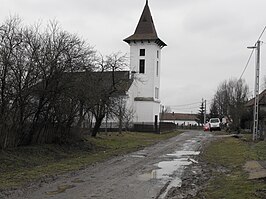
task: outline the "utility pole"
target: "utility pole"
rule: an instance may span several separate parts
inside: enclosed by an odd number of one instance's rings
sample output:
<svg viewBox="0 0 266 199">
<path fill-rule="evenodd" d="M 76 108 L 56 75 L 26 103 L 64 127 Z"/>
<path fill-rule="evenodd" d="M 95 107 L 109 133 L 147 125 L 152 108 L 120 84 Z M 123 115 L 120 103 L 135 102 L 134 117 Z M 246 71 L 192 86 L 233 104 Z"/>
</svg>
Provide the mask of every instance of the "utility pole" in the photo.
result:
<svg viewBox="0 0 266 199">
<path fill-rule="evenodd" d="M 249 47 L 247 48 L 251 48 L 256 49 L 256 58 L 255 75 L 255 84 L 254 97 L 255 95 L 254 102 L 254 109 L 253 122 L 254 120 L 253 129 L 253 141 L 256 141 L 258 138 L 259 137 L 258 132 L 258 124 L 259 104 L 259 85 L 260 67 L 260 45 L 261 41 L 258 40 L 255 45 L 256 46 Z"/>
<path fill-rule="evenodd" d="M 204 124 L 206 124 L 206 100 L 204 100 Z"/>
</svg>

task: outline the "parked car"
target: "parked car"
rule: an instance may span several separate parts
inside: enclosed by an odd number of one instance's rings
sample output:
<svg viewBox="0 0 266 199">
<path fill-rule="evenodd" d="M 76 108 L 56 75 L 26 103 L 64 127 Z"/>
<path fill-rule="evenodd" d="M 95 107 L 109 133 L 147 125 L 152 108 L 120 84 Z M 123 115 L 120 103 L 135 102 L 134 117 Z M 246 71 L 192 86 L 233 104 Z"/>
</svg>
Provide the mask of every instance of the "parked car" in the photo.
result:
<svg viewBox="0 0 266 199">
<path fill-rule="evenodd" d="M 217 130 L 219 130 L 220 132 L 221 128 L 221 123 L 219 118 L 211 118 L 209 121 L 209 123 L 210 131 Z"/>
<path fill-rule="evenodd" d="M 209 131 L 211 129 L 209 128 L 210 126 L 208 121 L 207 123 L 203 125 L 203 130 L 205 131 Z"/>
</svg>

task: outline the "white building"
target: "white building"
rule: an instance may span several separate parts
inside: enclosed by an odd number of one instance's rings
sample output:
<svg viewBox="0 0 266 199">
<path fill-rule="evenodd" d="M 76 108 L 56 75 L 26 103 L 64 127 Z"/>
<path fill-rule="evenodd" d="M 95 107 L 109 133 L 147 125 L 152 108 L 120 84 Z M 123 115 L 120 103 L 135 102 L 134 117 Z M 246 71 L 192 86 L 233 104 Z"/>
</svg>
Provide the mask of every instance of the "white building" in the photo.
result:
<svg viewBox="0 0 266 199">
<path fill-rule="evenodd" d="M 130 88 L 128 92 L 129 96 L 129 105 L 134 111 L 134 123 L 155 123 L 155 124 L 159 121 L 160 105 L 160 80 L 161 58 L 161 50 L 166 44 L 158 37 L 153 21 L 149 7 L 147 0 L 143 11 L 137 26 L 135 30 L 134 34 L 123 40 L 128 43 L 130 47 L 130 69 L 133 76 L 134 74 L 134 82 Z"/>
</svg>

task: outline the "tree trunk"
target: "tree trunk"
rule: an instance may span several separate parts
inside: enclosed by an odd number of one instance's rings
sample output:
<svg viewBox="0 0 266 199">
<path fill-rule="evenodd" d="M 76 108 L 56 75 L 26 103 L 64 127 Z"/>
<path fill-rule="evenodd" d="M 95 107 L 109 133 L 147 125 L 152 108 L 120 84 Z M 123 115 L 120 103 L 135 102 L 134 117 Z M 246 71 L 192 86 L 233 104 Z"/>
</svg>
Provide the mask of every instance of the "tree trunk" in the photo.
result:
<svg viewBox="0 0 266 199">
<path fill-rule="evenodd" d="M 119 114 L 119 134 L 123 133 L 122 132 L 123 119 L 122 112 L 121 108 L 120 107 Z"/>
<path fill-rule="evenodd" d="M 104 115 L 101 116 L 97 118 L 96 117 L 96 121 L 92 132 L 92 136 L 91 134 L 92 137 L 96 137 L 96 136 L 99 131 L 102 121 L 104 117 Z"/>
</svg>

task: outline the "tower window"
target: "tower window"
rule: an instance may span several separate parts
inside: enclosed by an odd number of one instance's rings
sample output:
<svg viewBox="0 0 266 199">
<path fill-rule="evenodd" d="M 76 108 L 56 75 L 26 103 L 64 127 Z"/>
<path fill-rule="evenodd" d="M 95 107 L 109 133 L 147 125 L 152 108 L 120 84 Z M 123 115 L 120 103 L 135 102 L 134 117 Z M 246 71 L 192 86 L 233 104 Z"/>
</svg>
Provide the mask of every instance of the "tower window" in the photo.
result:
<svg viewBox="0 0 266 199">
<path fill-rule="evenodd" d="M 140 56 L 145 56 L 145 49 L 140 49 Z"/>
<path fill-rule="evenodd" d="M 156 75 L 158 78 L 159 72 L 159 61 L 157 61 L 156 70 Z"/>
<path fill-rule="evenodd" d="M 155 98 L 158 99 L 159 99 L 159 88 L 155 87 Z"/>
<path fill-rule="evenodd" d="M 157 57 L 159 60 L 159 50 L 157 50 Z"/>
<path fill-rule="evenodd" d="M 144 75 L 145 71 L 145 60 L 144 59 L 140 59 L 139 64 L 139 73 L 143 73 Z"/>
</svg>

